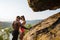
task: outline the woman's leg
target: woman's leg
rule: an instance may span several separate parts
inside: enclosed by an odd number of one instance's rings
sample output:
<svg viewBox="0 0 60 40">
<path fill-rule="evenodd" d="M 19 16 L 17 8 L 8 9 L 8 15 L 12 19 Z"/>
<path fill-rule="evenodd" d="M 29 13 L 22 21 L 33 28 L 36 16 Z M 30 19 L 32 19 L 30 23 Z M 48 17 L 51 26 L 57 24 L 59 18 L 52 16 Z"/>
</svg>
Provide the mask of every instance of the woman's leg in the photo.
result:
<svg viewBox="0 0 60 40">
<path fill-rule="evenodd" d="M 20 40 L 22 40 L 24 35 L 24 33 L 21 33 L 20 36 Z"/>
</svg>

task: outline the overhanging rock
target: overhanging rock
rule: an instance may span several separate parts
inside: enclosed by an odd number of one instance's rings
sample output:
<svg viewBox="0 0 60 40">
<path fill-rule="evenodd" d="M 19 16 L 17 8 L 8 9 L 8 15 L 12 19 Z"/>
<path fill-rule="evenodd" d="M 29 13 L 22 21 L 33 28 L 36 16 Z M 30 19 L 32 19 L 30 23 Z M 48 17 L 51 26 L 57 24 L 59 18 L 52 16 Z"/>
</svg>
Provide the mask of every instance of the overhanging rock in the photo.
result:
<svg viewBox="0 0 60 40">
<path fill-rule="evenodd" d="M 28 0 L 29 7 L 30 6 L 33 10 L 33 11 L 37 12 L 38 11 L 50 10 L 54 10 L 60 8 L 60 0 Z"/>
</svg>

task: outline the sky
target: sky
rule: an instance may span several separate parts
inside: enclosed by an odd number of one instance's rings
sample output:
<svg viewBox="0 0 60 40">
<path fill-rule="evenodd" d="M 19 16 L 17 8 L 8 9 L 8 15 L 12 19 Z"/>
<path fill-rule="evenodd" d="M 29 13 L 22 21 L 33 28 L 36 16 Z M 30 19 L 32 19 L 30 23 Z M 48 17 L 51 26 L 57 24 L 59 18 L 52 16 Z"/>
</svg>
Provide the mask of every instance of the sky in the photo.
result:
<svg viewBox="0 0 60 40">
<path fill-rule="evenodd" d="M 59 12 L 60 12 L 60 9 L 50 11 L 50 10 L 43 11 L 39 12 L 33 12 L 33 11 L 29 6 L 27 0 L 0 0 L 0 21 L 14 21 L 16 17 L 16 16 L 20 16 L 24 15 L 26 20 L 35 20 L 48 18 L 50 16 Z"/>
</svg>

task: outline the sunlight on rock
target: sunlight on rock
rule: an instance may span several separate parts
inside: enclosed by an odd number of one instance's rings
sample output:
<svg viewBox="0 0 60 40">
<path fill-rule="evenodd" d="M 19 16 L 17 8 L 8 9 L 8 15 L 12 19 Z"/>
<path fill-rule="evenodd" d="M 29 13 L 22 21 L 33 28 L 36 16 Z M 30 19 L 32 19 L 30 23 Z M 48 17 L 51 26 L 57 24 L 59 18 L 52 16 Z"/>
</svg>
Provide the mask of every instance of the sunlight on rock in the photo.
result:
<svg viewBox="0 0 60 40">
<path fill-rule="evenodd" d="M 23 40 L 60 40 L 60 12 L 56 14 L 51 16 L 39 23 L 38 24 L 37 26 L 36 26 L 31 30 L 24 36 Z"/>
</svg>

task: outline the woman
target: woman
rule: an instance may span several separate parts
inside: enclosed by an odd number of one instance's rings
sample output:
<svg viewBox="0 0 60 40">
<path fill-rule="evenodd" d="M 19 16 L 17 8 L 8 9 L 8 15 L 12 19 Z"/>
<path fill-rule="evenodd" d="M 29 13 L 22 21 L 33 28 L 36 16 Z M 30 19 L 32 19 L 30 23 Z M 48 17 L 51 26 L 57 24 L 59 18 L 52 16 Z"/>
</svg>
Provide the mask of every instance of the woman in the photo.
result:
<svg viewBox="0 0 60 40">
<path fill-rule="evenodd" d="M 22 40 L 24 35 L 25 29 L 28 29 L 26 28 L 25 28 L 26 20 L 25 22 L 25 17 L 23 16 L 20 17 L 21 19 L 20 18 L 21 26 L 19 29 L 20 35 L 20 40 Z"/>
</svg>

